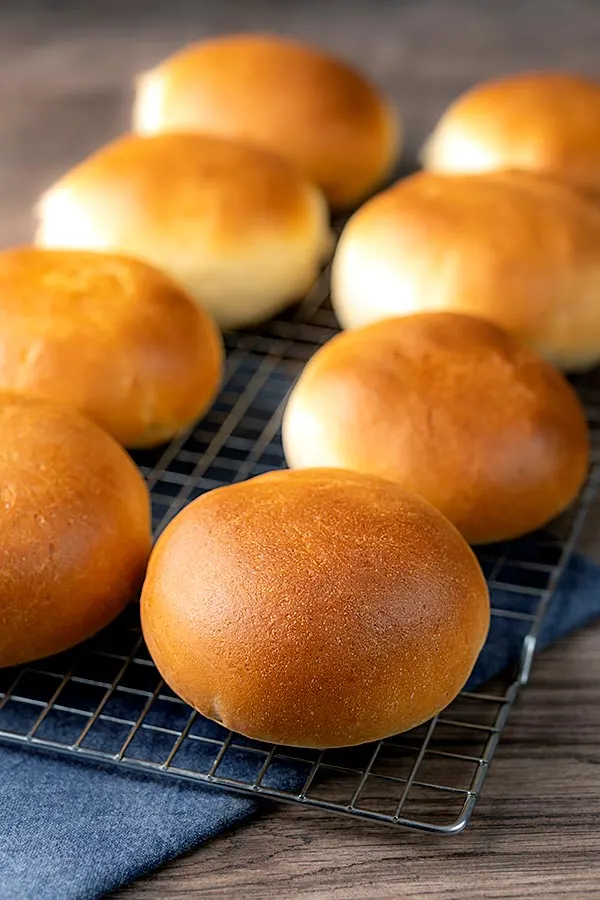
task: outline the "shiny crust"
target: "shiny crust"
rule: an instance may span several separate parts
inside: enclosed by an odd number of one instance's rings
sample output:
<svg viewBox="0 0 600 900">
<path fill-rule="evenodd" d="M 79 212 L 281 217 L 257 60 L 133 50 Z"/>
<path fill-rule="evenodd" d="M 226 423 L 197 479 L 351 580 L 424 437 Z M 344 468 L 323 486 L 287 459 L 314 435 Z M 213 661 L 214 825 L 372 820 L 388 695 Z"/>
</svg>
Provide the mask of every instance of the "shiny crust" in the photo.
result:
<svg viewBox="0 0 600 900">
<path fill-rule="evenodd" d="M 35 242 L 45 247 L 66 247 L 121 252 L 144 260 L 174 278 L 225 327 L 240 327 L 268 317 L 302 295 L 311 286 L 331 245 L 327 206 L 320 192 L 288 163 L 266 151 L 229 140 L 198 134 L 170 134 L 151 137 L 125 136 L 104 147 L 69 172 L 42 196 L 38 209 L 40 225 Z"/>
<path fill-rule="evenodd" d="M 57 653 L 93 635 L 112 620 L 139 592 L 150 550 L 150 513 L 147 489 L 137 468 L 118 444 L 94 424 L 70 410 L 43 403 L 1 395 L 0 400 L 0 648 L 0 666 L 14 665 Z"/>
<path fill-rule="evenodd" d="M 391 316 L 437 310 L 453 310 L 483 316 L 506 328 L 547 359 L 566 369 L 584 369 L 600 361 L 600 209 L 582 193 L 554 180 L 526 173 L 499 172 L 479 175 L 448 176 L 425 172 L 409 177 L 374 198 L 353 216 L 342 234 L 333 264 L 332 285 L 334 308 L 343 326 L 356 327 Z"/>
<path fill-rule="evenodd" d="M 443 708 L 464 685 L 485 639 L 490 619 L 487 588 L 476 558 L 455 529 L 427 503 L 382 480 L 339 470 L 276 472 L 205 494 L 180 513 L 159 539 L 152 556 L 141 600 L 143 632 L 154 661 L 168 684 L 200 713 L 250 737 L 289 745 L 331 747 L 371 741 L 413 727 Z"/>
<path fill-rule="evenodd" d="M 423 156 L 426 167 L 441 172 L 478 172 L 499 169 L 522 169 L 558 177 L 578 185 L 600 189 L 600 82 L 574 74 L 550 71 L 519 74 L 478 85 L 457 99 L 446 112 L 426 145 Z"/>
<path fill-rule="evenodd" d="M 322 189 L 335 209 L 352 207 L 383 182 L 393 169 L 399 153 L 400 131 L 397 115 L 364 76 L 345 63 L 316 49 L 287 38 L 256 34 L 225 36 L 184 48 L 138 79 L 133 128 L 145 134 L 167 131 L 198 131 L 251 141 L 291 160 Z"/>
<path fill-rule="evenodd" d="M 211 318 L 167 278 L 139 261 L 113 255 L 23 247 L 0 252 L 0 389 L 69 404 L 89 416 L 127 447 L 151 446 L 168 440 L 179 429 L 200 417 L 210 404 L 220 383 L 223 353 L 220 335 Z"/>
<path fill-rule="evenodd" d="M 283 433 L 287 463 L 295 467 L 326 466 L 343 467 L 391 479 L 406 489 L 420 493 L 445 514 L 471 543 L 484 543 L 518 536 L 545 524 L 572 502 L 587 475 L 589 441 L 583 412 L 574 391 L 559 373 L 491 323 L 468 316 L 442 312 L 391 319 L 337 336 L 309 361 L 292 393 L 284 416 Z"/>
</svg>

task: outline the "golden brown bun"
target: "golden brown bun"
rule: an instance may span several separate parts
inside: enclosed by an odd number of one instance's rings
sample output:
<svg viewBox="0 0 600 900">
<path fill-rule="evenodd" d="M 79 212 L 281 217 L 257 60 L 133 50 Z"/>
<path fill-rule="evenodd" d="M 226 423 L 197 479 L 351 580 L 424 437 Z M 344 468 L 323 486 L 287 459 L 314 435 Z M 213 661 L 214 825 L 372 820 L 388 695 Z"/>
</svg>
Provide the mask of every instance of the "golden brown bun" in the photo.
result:
<svg viewBox="0 0 600 900">
<path fill-rule="evenodd" d="M 426 498 L 448 517 L 470 543 L 484 543 L 518 536 L 543 525 L 563 510 L 577 494 L 587 473 L 589 446 L 586 422 L 577 397 L 562 375 L 490 322 L 459 314 L 439 313 L 390 319 L 334 338 L 311 359 L 294 388 L 284 415 L 283 432 L 287 462 L 294 467 L 328 466 L 343 467 L 387 478 Z"/>
<path fill-rule="evenodd" d="M 164 442 L 181 428 L 198 418 L 210 404 L 220 383 L 223 353 L 220 335 L 211 318 L 161 273 L 134 259 L 80 251 L 55 251 L 24 247 L 0 252 L 0 389 L 66 403 L 89 416 L 127 447 L 146 447 Z"/>
<path fill-rule="evenodd" d="M 66 408 L 2 394 L 0 398 L 0 646 L 0 666 L 10 666 L 44 657 L 64 650 L 89 637 L 109 623 L 136 595 L 142 582 L 150 550 L 149 496 L 141 475 L 123 449 L 95 424 Z"/>
<path fill-rule="evenodd" d="M 381 479 L 336 470 L 281 471 L 206 493 L 177 516 L 161 536 L 151 558 L 141 600 L 143 632 L 152 657 L 170 687 L 204 715 L 252 738 L 295 746 L 332 747 L 372 741 L 408 729 L 430 718 L 453 699 L 468 677 L 487 634 L 490 613 L 487 588 L 476 559 L 456 530 L 428 503 Z"/>
<path fill-rule="evenodd" d="M 400 151 L 400 127 L 395 112 L 361 74 L 348 65 L 314 48 L 286 38 L 253 34 L 220 37 L 187 47 L 138 79 L 134 116 L 134 129 L 145 134 L 174 131 L 197 131 L 247 140 L 287 158 L 319 186 L 335 209 L 352 207 L 380 185 L 393 169 Z"/>
<path fill-rule="evenodd" d="M 442 118 L 424 149 L 425 167 L 436 171 L 450 173 L 481 172 L 500 169 L 520 169 L 559 177 L 578 185 L 600 189 L 600 83 L 574 74 L 550 71 L 519 74 L 479 85 L 470 90 L 453 103 Z"/>
<path fill-rule="evenodd" d="M 310 288 L 331 245 L 327 206 L 319 191 L 286 162 L 260 149 L 217 138 L 188 133 L 150 137 L 126 136 L 105 147 L 69 172 L 43 196 L 39 206 L 40 226 L 36 241 L 43 246 L 115 251 L 143 259 L 175 279 L 226 328 L 240 327 L 268 318 L 305 293 Z"/>
<path fill-rule="evenodd" d="M 423 172 L 401 181 L 373 199 L 354 215 L 344 230 L 333 262 L 332 285 L 334 309 L 343 327 L 358 327 L 387 317 L 434 310 L 457 310 L 491 319 L 519 337 L 521 341 L 558 366 L 569 369 L 585 369 L 600 360 L 600 207 L 562 183 L 526 173 L 497 172 L 479 175 L 447 176 Z"/>
</svg>

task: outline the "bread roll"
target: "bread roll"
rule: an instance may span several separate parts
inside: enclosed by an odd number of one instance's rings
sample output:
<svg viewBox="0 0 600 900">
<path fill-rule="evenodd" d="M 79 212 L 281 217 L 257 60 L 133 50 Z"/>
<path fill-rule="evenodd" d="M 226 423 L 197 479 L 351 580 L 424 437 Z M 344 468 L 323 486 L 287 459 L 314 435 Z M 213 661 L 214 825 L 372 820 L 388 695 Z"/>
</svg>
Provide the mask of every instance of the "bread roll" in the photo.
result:
<svg viewBox="0 0 600 900">
<path fill-rule="evenodd" d="M 431 717 L 452 700 L 466 681 L 485 639 L 489 622 L 488 590 L 476 559 L 456 530 L 428 503 L 383 480 L 338 470 L 271 473 L 202 495 L 174 519 L 161 536 L 152 555 L 141 601 L 143 633 L 154 661 L 172 689 L 204 715 L 250 737 L 282 744 L 326 748 L 372 741 L 408 729 Z"/>
<path fill-rule="evenodd" d="M 177 430 L 199 418 L 210 404 L 220 383 L 223 353 L 220 335 L 210 317 L 190 300 L 185 293 L 157 271 L 134 259 L 80 251 L 55 251 L 24 247 L 0 252 L 0 390 L 67 403 L 90 417 L 127 447 L 148 447 L 169 440 Z"/>
<path fill-rule="evenodd" d="M 454 173 L 481 172 L 500 169 L 527 170 L 561 178 L 580 186 L 600 189 L 600 82 L 573 74 L 549 71 L 519 74 L 478 85 L 456 100 L 445 113 L 425 147 L 423 155 L 425 167 L 439 172 Z"/>
<path fill-rule="evenodd" d="M 1 395 L 0 400 L 0 660 L 0 668 L 38 659 L 62 651 L 89 637 L 109 623 L 136 596 L 142 582 L 150 549 L 150 517 L 148 493 L 139 471 L 121 447 L 96 425 L 73 411 L 42 402 Z"/>
<path fill-rule="evenodd" d="M 353 207 L 390 175 L 399 155 L 400 131 L 396 113 L 358 71 L 315 48 L 282 37 L 248 34 L 221 37 L 187 47 L 138 79 L 134 115 L 134 129 L 144 134 L 180 131 L 197 131 L 247 140 L 291 160 L 310 179 L 321 187 L 334 209 Z"/>
<path fill-rule="evenodd" d="M 43 196 L 39 206 L 40 226 L 36 242 L 45 247 L 69 247 L 122 252 L 147 261 L 175 279 L 202 305 L 206 306 L 223 328 L 242 327 L 268 318 L 308 291 L 331 247 L 327 208 L 323 196 L 289 164 L 260 149 L 209 136 L 176 134 L 152 137 L 126 136 L 102 149 L 67 174 Z"/>
<path fill-rule="evenodd" d="M 565 185 L 529 173 L 497 173 L 455 176 L 422 173 L 409 177 L 367 203 L 350 221 L 342 235 L 333 264 L 333 304 L 343 327 L 361 326 L 383 318 L 423 311 L 452 310 L 475 314 L 496 322 L 557 366 L 574 370 L 588 368 L 600 360 L 600 208 Z"/>
<path fill-rule="evenodd" d="M 431 313 L 391 319 L 335 337 L 310 360 L 292 392 L 284 415 L 283 434 L 287 462 L 294 467 L 328 466 L 342 467 L 386 478 L 428 499 L 473 543 L 484 543 L 516 537 L 545 524 L 570 504 L 585 480 L 590 448 L 583 411 L 573 390 L 559 373 L 490 322 L 454 313 Z"/>
</svg>

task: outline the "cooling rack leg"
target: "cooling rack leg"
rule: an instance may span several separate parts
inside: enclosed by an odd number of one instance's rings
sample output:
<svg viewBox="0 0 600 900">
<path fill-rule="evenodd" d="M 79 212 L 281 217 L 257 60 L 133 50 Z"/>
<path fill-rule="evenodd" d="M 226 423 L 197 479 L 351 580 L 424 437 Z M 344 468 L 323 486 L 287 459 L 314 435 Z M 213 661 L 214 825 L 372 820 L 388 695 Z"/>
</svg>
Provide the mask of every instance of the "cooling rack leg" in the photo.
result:
<svg viewBox="0 0 600 900">
<path fill-rule="evenodd" d="M 521 656 L 518 679 L 520 685 L 526 685 L 529 679 L 537 641 L 536 635 L 530 634 L 524 640 Z"/>
</svg>

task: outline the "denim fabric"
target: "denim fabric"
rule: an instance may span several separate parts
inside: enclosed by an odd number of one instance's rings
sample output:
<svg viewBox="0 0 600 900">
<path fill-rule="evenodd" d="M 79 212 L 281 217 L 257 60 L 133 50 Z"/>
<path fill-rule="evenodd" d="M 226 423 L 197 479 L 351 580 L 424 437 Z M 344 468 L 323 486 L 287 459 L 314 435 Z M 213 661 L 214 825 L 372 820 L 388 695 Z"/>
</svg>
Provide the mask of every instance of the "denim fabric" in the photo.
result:
<svg viewBox="0 0 600 900">
<path fill-rule="evenodd" d="M 0 900 L 92 900 L 146 873 L 256 813 L 260 806 L 254 800 L 210 788 L 135 774 L 3 745 L 0 749 Z M 600 615 L 600 568 L 576 555 L 565 574 L 545 618 L 539 642 L 545 646 Z M 518 623 L 495 617 L 489 639 L 467 687 L 474 688 L 500 672 L 519 655 L 522 635 Z M 503 596 L 496 591 L 494 603 L 518 609 L 520 601 L 515 594 Z M 300 775 L 293 768 L 280 774 L 283 787 L 297 784 Z"/>
</svg>

